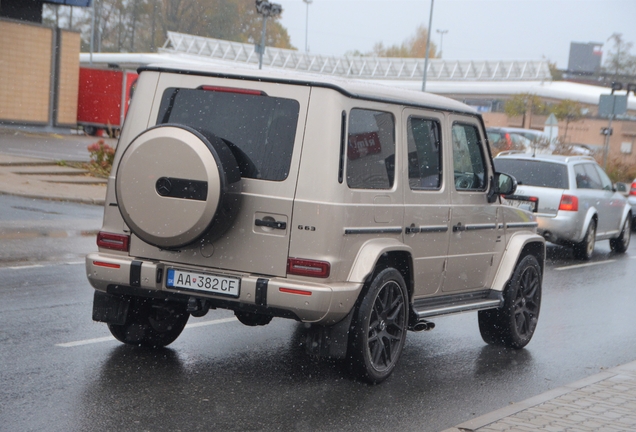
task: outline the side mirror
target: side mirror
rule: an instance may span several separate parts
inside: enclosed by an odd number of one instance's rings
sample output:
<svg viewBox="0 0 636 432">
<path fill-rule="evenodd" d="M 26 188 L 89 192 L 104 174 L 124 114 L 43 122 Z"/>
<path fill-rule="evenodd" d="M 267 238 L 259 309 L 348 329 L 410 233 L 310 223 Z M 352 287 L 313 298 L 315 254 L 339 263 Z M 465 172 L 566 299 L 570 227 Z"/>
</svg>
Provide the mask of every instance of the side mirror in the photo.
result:
<svg viewBox="0 0 636 432">
<path fill-rule="evenodd" d="M 497 192 L 500 195 L 513 195 L 517 188 L 517 183 L 516 179 L 512 176 L 504 173 L 495 173 L 495 183 L 498 189 Z"/>
</svg>

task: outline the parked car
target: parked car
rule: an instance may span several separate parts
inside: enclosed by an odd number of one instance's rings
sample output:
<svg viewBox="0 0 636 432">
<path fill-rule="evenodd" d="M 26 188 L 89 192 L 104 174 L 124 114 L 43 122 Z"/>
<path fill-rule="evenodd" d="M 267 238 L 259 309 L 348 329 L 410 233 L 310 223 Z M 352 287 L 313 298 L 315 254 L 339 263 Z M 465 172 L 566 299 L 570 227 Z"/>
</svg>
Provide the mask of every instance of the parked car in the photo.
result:
<svg viewBox="0 0 636 432">
<path fill-rule="evenodd" d="M 632 218 L 632 209 L 624 196 L 616 192 L 609 178 L 593 158 L 584 156 L 538 155 L 534 157 L 522 154 L 504 153 L 497 156 L 494 160 L 495 166 L 498 171 L 509 173 L 517 179 L 518 187 L 514 195 L 505 197 L 510 205 L 529 209 L 536 215 L 539 234 L 552 243 L 573 247 L 575 257 L 586 260 L 591 259 L 596 241 L 609 238 L 611 250 L 621 253 L 626 251 L 630 242 Z"/>
<path fill-rule="evenodd" d="M 485 342 L 520 349 L 530 341 L 538 322 L 546 241 L 536 233 L 536 221 L 531 213 L 502 204 L 500 196 L 514 194 L 516 183 L 512 177 L 494 172 L 481 116 L 469 106 L 442 97 L 335 78 L 250 69 L 186 68 L 185 66 L 141 67 L 137 89 L 121 134 L 107 190 L 103 227 L 96 238 L 99 251 L 86 256 L 87 277 L 94 289 L 93 320 L 107 323 L 113 336 L 125 344 L 155 347 L 171 344 L 183 330 L 190 315 L 199 317 L 216 308 L 231 309 L 240 322 L 249 326 L 267 325 L 275 316 L 302 321 L 306 349 L 313 355 L 346 359 L 358 377 L 376 383 L 386 379 L 395 368 L 405 343 L 407 330 L 430 330 L 432 317 L 477 310 L 480 333 Z"/>
<path fill-rule="evenodd" d="M 556 137 L 550 138 L 545 132 L 537 130 L 531 129 L 519 128 L 509 127 L 500 128 L 502 131 L 513 134 L 520 135 L 524 137 L 532 142 L 536 142 L 548 144 L 552 141 L 556 141 Z"/>
<path fill-rule="evenodd" d="M 486 130 L 489 142 L 496 149 L 500 151 L 519 150 L 524 152 L 530 150 L 532 146 L 532 141 L 521 135 L 509 132 L 502 128 L 487 128 Z"/>
<path fill-rule="evenodd" d="M 616 191 L 620 193 L 627 198 L 631 206 L 633 204 L 629 198 L 633 182 L 632 184 L 628 183 L 620 182 L 618 182 L 614 184 Z M 632 214 L 636 213 L 632 207 Z M 636 204 L 636 199 L 634 200 L 634 204 Z M 635 197 L 636 198 L 636 189 L 635 192 Z"/>
<path fill-rule="evenodd" d="M 636 219 L 636 179 L 634 179 L 629 188 L 629 190 L 627 198 L 630 205 L 632 209 L 632 214 Z"/>
</svg>

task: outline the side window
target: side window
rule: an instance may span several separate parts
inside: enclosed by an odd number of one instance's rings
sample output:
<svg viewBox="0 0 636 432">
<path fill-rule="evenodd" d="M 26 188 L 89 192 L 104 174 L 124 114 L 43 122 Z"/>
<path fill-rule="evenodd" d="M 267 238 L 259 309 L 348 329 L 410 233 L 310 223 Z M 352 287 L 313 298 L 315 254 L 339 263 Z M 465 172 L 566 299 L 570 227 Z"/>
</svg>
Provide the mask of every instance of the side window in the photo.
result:
<svg viewBox="0 0 636 432">
<path fill-rule="evenodd" d="M 576 178 L 577 188 L 582 189 L 603 189 L 600 177 L 593 164 L 579 164 L 574 166 L 575 174 Z"/>
<path fill-rule="evenodd" d="M 574 166 L 577 189 L 591 189 L 590 181 L 588 177 L 582 164 L 578 164 Z"/>
<path fill-rule="evenodd" d="M 455 123 L 452 128 L 453 153 L 455 188 L 459 191 L 468 191 L 485 190 L 487 182 L 484 159 L 479 131 L 475 125 L 459 123 Z"/>
<path fill-rule="evenodd" d="M 595 168 L 594 164 L 591 164 L 587 163 L 589 164 L 584 164 L 584 168 L 586 173 L 591 181 L 592 189 L 597 189 L 602 191 L 603 187 L 600 176 L 596 169 Z"/>
<path fill-rule="evenodd" d="M 389 189 L 393 187 L 395 172 L 395 122 L 393 114 L 386 112 L 363 109 L 352 109 L 350 113 L 348 133 L 346 174 L 348 186 L 353 189 Z"/>
<path fill-rule="evenodd" d="M 602 169 L 602 168 L 597 165 L 594 165 L 594 167 L 598 173 L 601 179 L 602 188 L 603 190 L 612 191 L 613 189 L 613 185 L 611 181 L 607 175 Z"/>
<path fill-rule="evenodd" d="M 440 125 L 437 120 L 427 119 L 410 116 L 407 122 L 408 150 L 408 162 L 409 182 L 411 189 L 416 190 L 438 189 L 441 187 L 442 171 L 442 163 L 440 140 Z"/>
</svg>

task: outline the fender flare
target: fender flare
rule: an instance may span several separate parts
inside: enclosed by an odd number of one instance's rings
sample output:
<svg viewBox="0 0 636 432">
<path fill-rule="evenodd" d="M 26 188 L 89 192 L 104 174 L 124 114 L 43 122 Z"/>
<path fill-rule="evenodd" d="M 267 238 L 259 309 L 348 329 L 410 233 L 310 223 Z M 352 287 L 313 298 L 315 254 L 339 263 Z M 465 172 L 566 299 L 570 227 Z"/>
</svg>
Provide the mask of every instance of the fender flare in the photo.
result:
<svg viewBox="0 0 636 432">
<path fill-rule="evenodd" d="M 584 239 L 592 219 L 595 218 L 593 217 L 599 213 L 595 207 L 590 207 L 587 212 L 585 216 L 585 219 L 581 233 L 581 238 L 577 239 L 574 243 L 580 243 Z M 597 223 L 597 231 L 598 229 L 598 221 Z"/>
<path fill-rule="evenodd" d="M 545 258 L 545 239 L 538 234 L 525 232 L 519 232 L 513 234 L 507 243 L 503 258 L 500 263 L 493 281 L 492 289 L 496 291 L 503 291 L 513 272 L 522 252 L 527 245 L 534 244 L 540 245 L 542 256 L 539 261 L 543 270 Z"/>
<path fill-rule="evenodd" d="M 624 208 L 622 217 L 621 218 L 620 229 L 622 232 L 622 229 L 627 218 L 630 216 L 631 212 L 631 206 L 628 204 L 626 204 Z M 633 214 L 631 216 L 633 219 Z"/>
<path fill-rule="evenodd" d="M 360 248 L 354 261 L 347 279 L 348 282 L 364 283 L 369 275 L 372 273 L 378 260 L 384 253 L 397 251 L 409 253 L 412 257 L 412 249 L 396 239 L 385 239 L 379 238 L 366 241 Z"/>
</svg>

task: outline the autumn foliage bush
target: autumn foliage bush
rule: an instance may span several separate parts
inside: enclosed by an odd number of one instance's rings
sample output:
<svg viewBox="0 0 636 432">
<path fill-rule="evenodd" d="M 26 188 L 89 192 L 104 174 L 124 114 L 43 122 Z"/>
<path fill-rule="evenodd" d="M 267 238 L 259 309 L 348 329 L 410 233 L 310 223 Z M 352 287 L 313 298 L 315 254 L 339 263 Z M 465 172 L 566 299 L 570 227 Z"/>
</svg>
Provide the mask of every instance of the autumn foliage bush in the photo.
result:
<svg viewBox="0 0 636 432">
<path fill-rule="evenodd" d="M 110 173 L 114 159 L 115 153 L 115 149 L 110 146 L 101 139 L 100 140 L 88 146 L 88 150 L 90 155 L 89 169 L 97 174 L 100 174 L 106 176 Z"/>
</svg>

